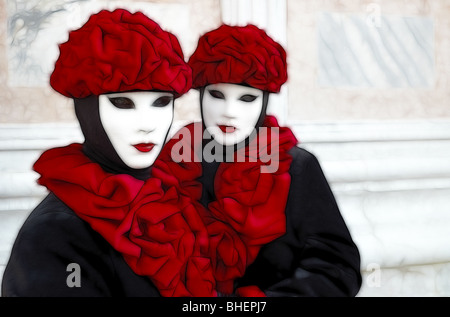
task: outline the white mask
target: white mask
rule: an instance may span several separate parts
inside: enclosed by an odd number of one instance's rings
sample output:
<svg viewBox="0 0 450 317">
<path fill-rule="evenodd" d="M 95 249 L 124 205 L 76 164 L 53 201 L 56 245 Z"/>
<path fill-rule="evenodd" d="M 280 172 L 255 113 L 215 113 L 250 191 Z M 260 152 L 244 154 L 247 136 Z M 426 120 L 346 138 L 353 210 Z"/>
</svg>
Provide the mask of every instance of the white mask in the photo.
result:
<svg viewBox="0 0 450 317">
<path fill-rule="evenodd" d="M 236 84 L 223 83 L 207 85 L 204 91 L 202 103 L 203 120 L 206 128 L 215 140 L 220 144 L 226 146 L 237 144 L 243 141 L 252 134 L 260 117 L 263 106 L 263 90 Z"/>
<path fill-rule="evenodd" d="M 135 169 L 149 168 L 152 165 L 159 154 L 166 140 L 167 135 L 173 120 L 173 94 L 166 92 L 142 91 L 138 92 L 132 92 L 105 94 L 99 96 L 99 109 L 100 117 L 103 127 L 117 154 L 128 167 Z"/>
</svg>

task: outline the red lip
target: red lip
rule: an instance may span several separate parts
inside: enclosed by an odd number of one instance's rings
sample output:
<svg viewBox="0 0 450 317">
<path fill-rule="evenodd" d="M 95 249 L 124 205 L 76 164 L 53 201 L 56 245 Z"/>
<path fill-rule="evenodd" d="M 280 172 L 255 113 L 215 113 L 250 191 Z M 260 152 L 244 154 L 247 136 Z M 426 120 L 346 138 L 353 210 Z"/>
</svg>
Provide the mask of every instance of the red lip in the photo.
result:
<svg viewBox="0 0 450 317">
<path fill-rule="evenodd" d="M 133 145 L 138 151 L 146 153 L 151 151 L 154 148 L 155 144 L 151 143 L 139 143 L 141 144 L 137 144 Z"/>
<path fill-rule="evenodd" d="M 233 133 L 236 129 L 237 128 L 233 126 L 223 125 L 219 125 L 220 130 L 224 133 Z"/>
</svg>

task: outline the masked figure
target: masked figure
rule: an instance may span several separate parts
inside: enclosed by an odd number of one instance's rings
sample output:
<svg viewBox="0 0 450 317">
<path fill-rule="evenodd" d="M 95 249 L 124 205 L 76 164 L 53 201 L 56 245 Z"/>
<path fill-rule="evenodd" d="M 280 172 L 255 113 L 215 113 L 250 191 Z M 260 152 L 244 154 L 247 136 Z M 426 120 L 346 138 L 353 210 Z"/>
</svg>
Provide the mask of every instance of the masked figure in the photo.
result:
<svg viewBox="0 0 450 317">
<path fill-rule="evenodd" d="M 265 114 L 270 93 L 277 93 L 287 78 L 286 52 L 261 29 L 252 25 L 237 27 L 223 25 L 199 38 L 198 46 L 188 62 L 193 71 L 193 86 L 199 90 L 203 123 L 194 123 L 181 130 L 167 146 L 172 155 L 180 150 L 180 142 L 185 142 L 177 172 L 178 177 L 192 197 L 196 197 L 204 208 L 203 213 L 211 243 L 210 256 L 219 294 L 247 296 L 355 296 L 361 285 L 359 252 L 340 213 L 338 206 L 318 161 L 314 155 L 297 146 L 298 141 L 289 128 L 279 126 L 275 117 Z M 194 186 L 192 171 L 196 171 L 195 180 L 198 186 Z M 214 219 L 220 220 L 220 229 Z M 185 154 L 190 149 L 191 156 Z"/>
<path fill-rule="evenodd" d="M 50 193 L 30 215 L 19 232 L 3 277 L 2 296 L 215 296 L 214 278 L 208 269 L 209 259 L 202 256 L 201 249 L 207 247 L 206 230 L 200 217 L 193 208 L 189 198 L 181 196 L 176 189 L 177 181 L 158 157 L 164 145 L 173 120 L 174 100 L 189 90 L 192 82 L 191 70 L 185 61 L 178 41 L 175 36 L 161 29 L 158 24 L 139 12 L 132 14 L 126 10 L 118 9 L 112 12 L 105 10 L 91 16 L 81 28 L 70 33 L 68 41 L 60 45 L 60 54 L 50 79 L 51 86 L 62 95 L 74 99 L 75 111 L 85 138 L 84 144 L 74 144 L 45 151 L 33 167 L 40 174 L 39 183 L 47 187 Z"/>
</svg>

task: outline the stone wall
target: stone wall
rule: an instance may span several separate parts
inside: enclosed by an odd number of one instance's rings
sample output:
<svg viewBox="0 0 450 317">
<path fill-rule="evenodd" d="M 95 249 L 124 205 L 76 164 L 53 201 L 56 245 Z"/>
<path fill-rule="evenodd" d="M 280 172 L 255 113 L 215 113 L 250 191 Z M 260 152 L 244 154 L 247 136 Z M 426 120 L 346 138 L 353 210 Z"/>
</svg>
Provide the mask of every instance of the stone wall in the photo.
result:
<svg viewBox="0 0 450 317">
<path fill-rule="evenodd" d="M 289 91 L 289 117 L 295 120 L 335 121 L 350 120 L 404 120 L 446 118 L 450 118 L 450 107 L 444 105 L 450 104 L 450 3 L 444 0 L 430 1 L 421 0 L 405 1 L 350 1 L 304 1 L 288 0 L 287 35 L 290 68 Z"/>
</svg>

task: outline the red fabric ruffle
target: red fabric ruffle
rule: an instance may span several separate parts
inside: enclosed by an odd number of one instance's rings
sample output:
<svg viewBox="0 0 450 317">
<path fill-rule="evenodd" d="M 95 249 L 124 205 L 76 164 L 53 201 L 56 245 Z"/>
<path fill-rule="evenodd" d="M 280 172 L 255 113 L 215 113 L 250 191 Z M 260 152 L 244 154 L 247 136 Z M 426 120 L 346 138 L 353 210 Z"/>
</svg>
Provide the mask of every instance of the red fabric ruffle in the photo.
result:
<svg viewBox="0 0 450 317">
<path fill-rule="evenodd" d="M 126 261 L 135 273 L 149 277 L 163 296 L 216 296 L 215 282 L 209 257 L 203 255 L 208 242 L 206 229 L 200 216 L 190 202 L 188 197 L 180 195 L 176 187 L 164 184 L 163 180 L 153 177 L 144 182 L 124 174 L 117 175 L 104 172 L 98 164 L 92 162 L 84 155 L 80 144 L 73 144 L 66 147 L 52 149 L 45 152 L 35 164 L 34 169 L 41 174 L 38 183 L 44 185 L 72 209 L 96 231 L 100 233 L 116 250 L 122 253 Z M 157 163 L 153 168 L 158 169 Z"/>
<path fill-rule="evenodd" d="M 216 200 L 209 204 L 208 208 L 204 207 L 197 201 L 201 194 L 201 185 L 196 179 L 201 176 L 201 162 L 202 133 L 201 123 L 192 124 L 182 129 L 171 139 L 163 150 L 160 157 L 167 165 L 172 174 L 177 176 L 179 183 L 179 191 L 191 197 L 197 209 L 202 216 L 208 232 L 210 245 L 209 252 L 217 285 L 217 290 L 222 293 L 229 294 L 233 293 L 233 284 L 235 279 L 243 276 L 247 267 L 254 261 L 261 247 L 285 233 L 286 227 L 285 210 L 290 184 L 289 168 L 293 158 L 287 152 L 298 142 L 290 129 L 279 127 L 276 119 L 272 116 L 266 116 L 263 126 L 267 128 L 275 128 L 265 135 L 268 139 L 266 143 L 268 148 L 260 148 L 261 134 L 251 141 L 244 151 L 239 153 L 246 158 L 236 158 L 237 163 L 221 163 L 215 177 L 215 188 Z M 279 161 L 278 169 L 272 173 L 261 173 L 261 167 L 270 164 L 264 156 L 269 153 L 273 157 L 277 157 Z M 190 155 L 185 155 L 186 160 L 175 162 L 171 159 L 174 147 L 189 151 Z"/>
<path fill-rule="evenodd" d="M 198 124 L 189 125 L 186 129 L 192 133 L 181 141 L 175 136 L 162 151 L 152 168 L 152 177 L 145 181 L 138 180 L 126 174 L 112 174 L 104 172 L 99 165 L 89 160 L 82 152 L 82 145 L 76 144 L 45 151 L 33 167 L 41 176 L 37 182 L 49 189 L 110 243 L 123 257 L 136 274 L 148 276 L 163 296 L 211 296 L 234 293 L 234 281 L 244 275 L 246 269 L 255 259 L 261 247 L 285 233 L 286 226 L 285 207 L 290 184 L 289 167 L 292 159 L 288 152 L 297 142 L 291 131 L 285 128 L 279 128 L 275 118 L 267 116 L 264 127 L 275 128 L 265 149 L 256 146 L 262 143 L 259 134 L 241 154 L 247 158 L 256 154 L 256 162 L 221 163 L 215 178 L 215 191 L 217 199 L 206 208 L 199 201 L 203 188 L 198 179 L 203 173 L 197 151 L 201 147 L 202 131 L 200 127 L 200 135 L 194 132 Z M 193 156 L 185 162 L 174 162 L 171 151 L 179 141 Z M 261 167 L 269 164 L 264 158 L 264 152 L 279 158 L 279 167 L 274 173 L 261 173 Z M 256 286 L 242 289 L 237 293 L 243 296 L 263 296 Z"/>
<path fill-rule="evenodd" d="M 140 12 L 131 13 L 123 9 L 117 9 L 112 12 L 103 10 L 96 14 L 92 15 L 89 19 L 80 29 L 70 32 L 68 41 L 59 46 L 60 54 L 50 78 L 50 84 L 57 91 L 63 95 L 73 98 L 81 98 L 113 92 L 120 92 L 138 90 L 160 90 L 173 92 L 177 96 L 184 94 L 191 88 L 192 78 L 192 72 L 190 68 L 185 62 L 181 47 L 176 37 L 172 34 L 161 29 L 159 25 Z"/>
<path fill-rule="evenodd" d="M 286 53 L 282 46 L 270 38 L 262 29 L 250 24 L 246 26 L 235 26 L 223 25 L 216 29 L 207 33 L 200 37 L 197 47 L 188 62 L 193 71 L 193 88 L 199 88 L 210 84 L 223 83 L 247 84 L 255 88 L 271 92 L 279 92 L 281 87 L 287 80 L 287 72 Z"/>
</svg>

